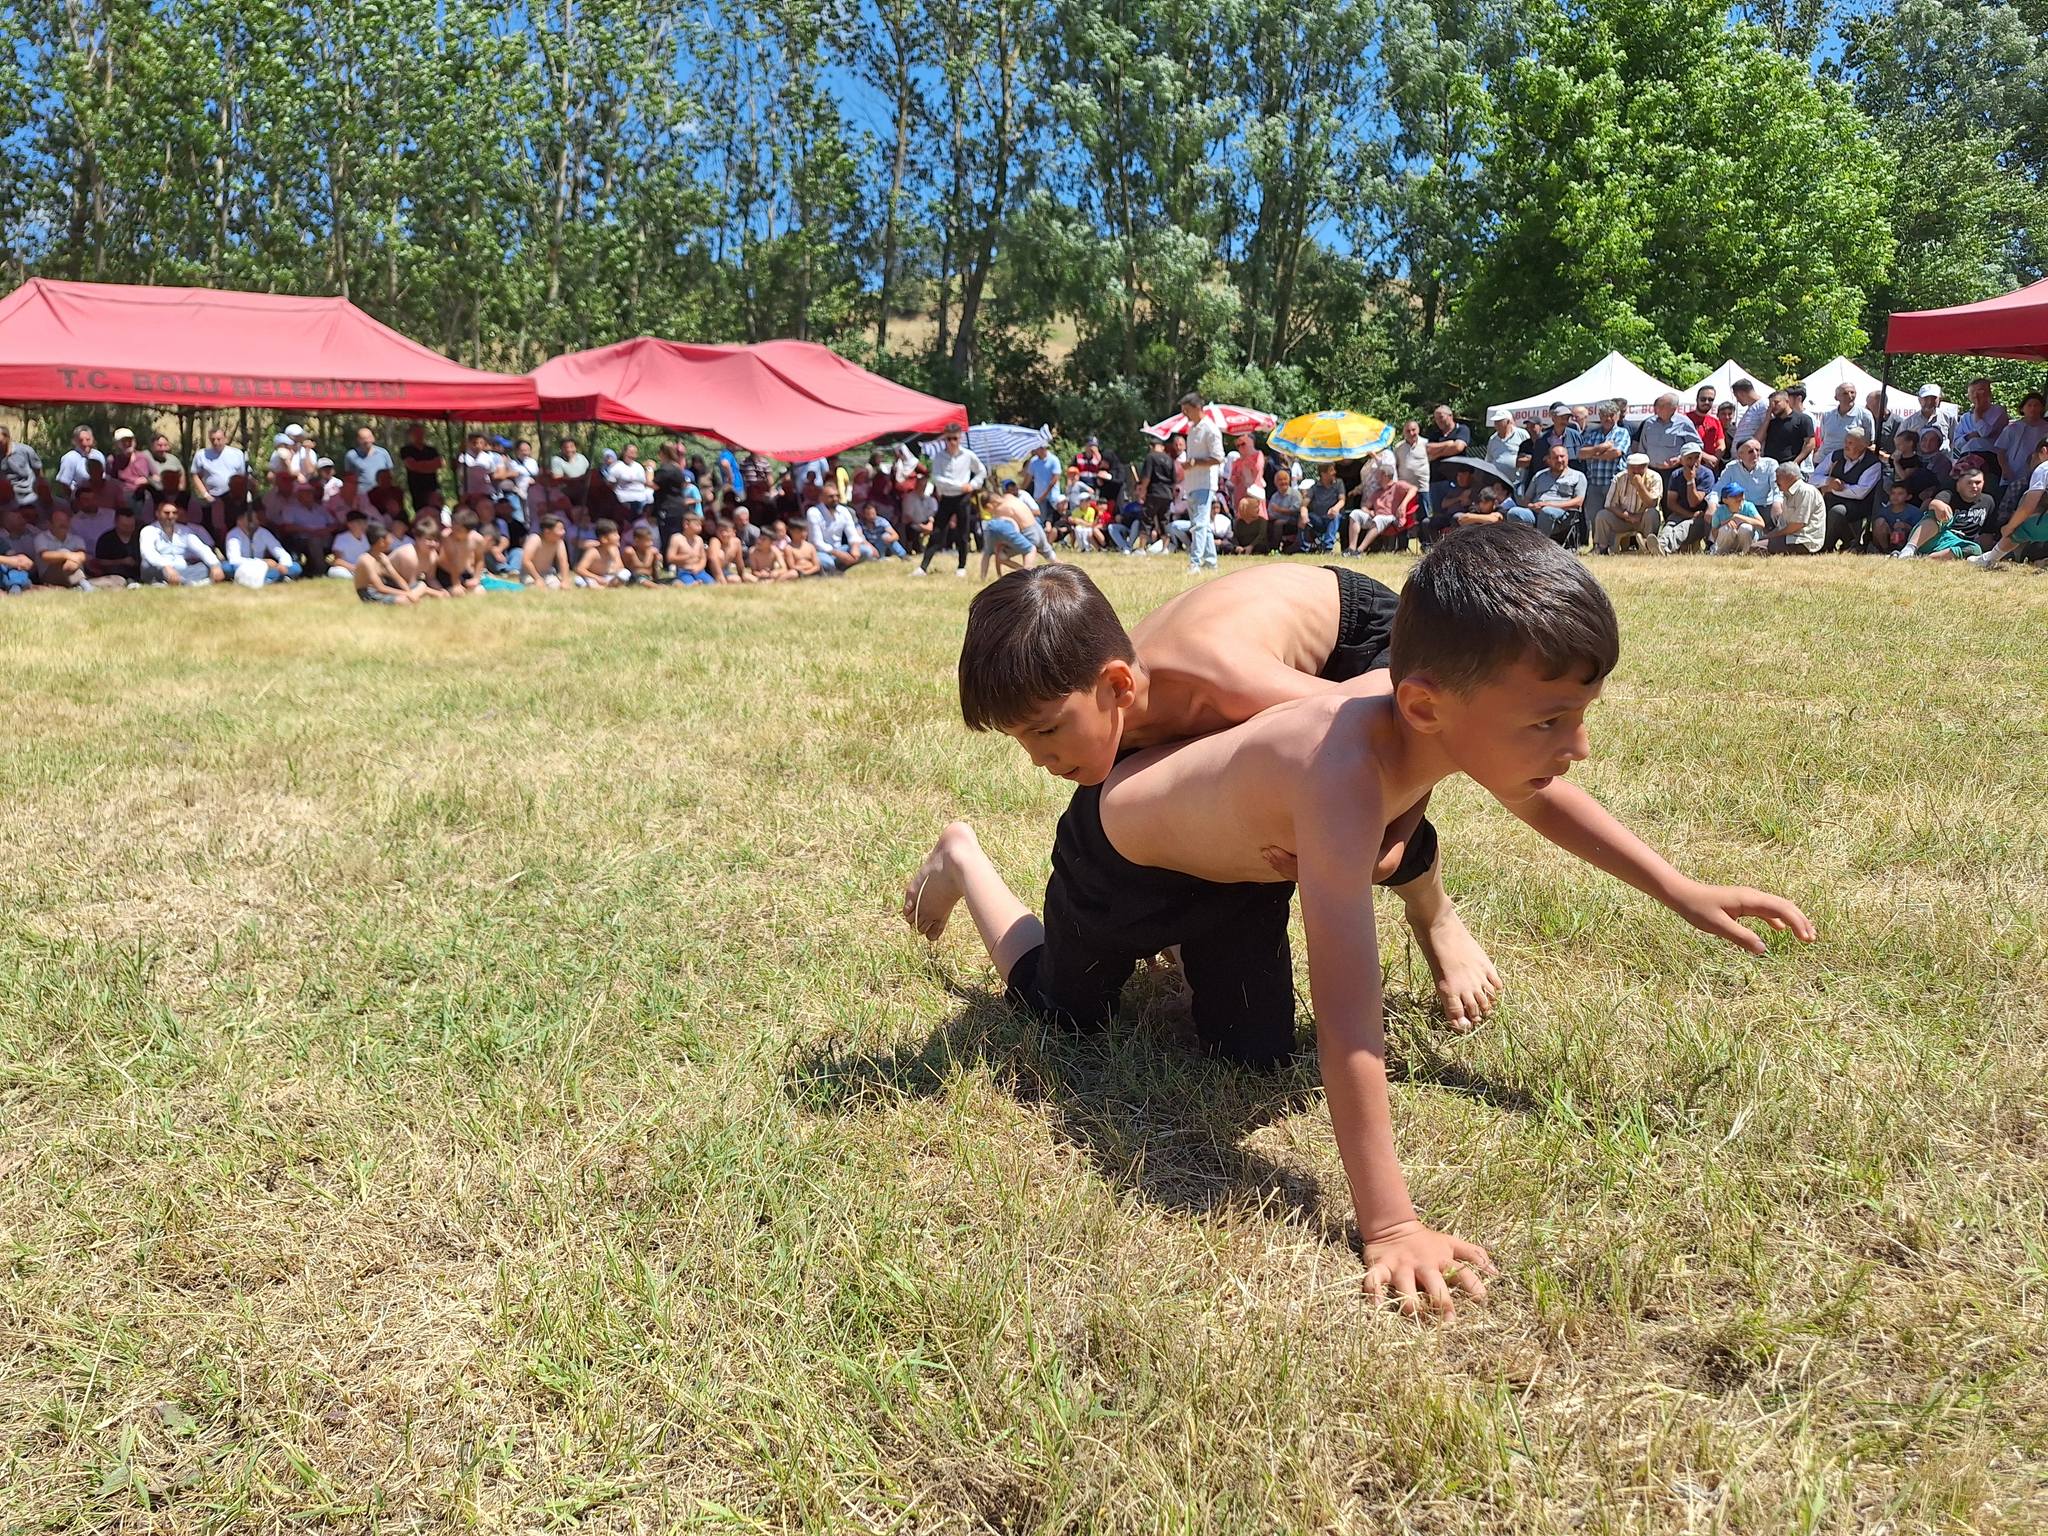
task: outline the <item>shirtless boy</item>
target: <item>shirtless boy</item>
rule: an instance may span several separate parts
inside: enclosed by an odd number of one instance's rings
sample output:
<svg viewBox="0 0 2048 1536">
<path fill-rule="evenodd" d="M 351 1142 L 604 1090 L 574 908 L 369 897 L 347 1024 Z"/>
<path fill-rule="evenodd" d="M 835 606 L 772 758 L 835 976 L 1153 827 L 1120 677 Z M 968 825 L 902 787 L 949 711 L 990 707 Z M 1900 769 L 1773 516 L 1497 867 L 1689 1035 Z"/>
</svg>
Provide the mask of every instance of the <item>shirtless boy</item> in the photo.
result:
<svg viewBox="0 0 2048 1536">
<path fill-rule="evenodd" d="M 539 531 L 528 536 L 523 545 L 520 577 L 524 583 L 554 589 L 566 588 L 574 583 L 565 534 L 565 523 L 559 515 L 550 512 L 540 519 Z"/>
<path fill-rule="evenodd" d="M 702 514 L 694 510 L 685 510 L 682 527 L 668 541 L 667 559 L 679 585 L 715 585 L 715 578 L 707 568 L 710 552 L 702 531 Z"/>
<path fill-rule="evenodd" d="M 744 546 L 732 520 L 721 518 L 712 534 L 707 540 L 709 566 L 716 584 L 744 584 L 753 582 L 756 578 L 746 562 Z"/>
<path fill-rule="evenodd" d="M 574 571 L 584 585 L 592 587 L 611 587 L 625 584 L 626 569 L 620 545 L 619 526 L 613 519 L 605 518 L 596 523 L 594 540 L 585 546 Z"/>
<path fill-rule="evenodd" d="M 405 583 L 390 563 L 391 536 L 388 527 L 380 520 L 368 520 L 362 536 L 367 546 L 350 565 L 349 570 L 359 601 L 390 605 L 412 605 L 421 601 L 421 596 Z"/>
<path fill-rule="evenodd" d="M 797 579 L 797 574 L 789 558 L 789 544 L 784 523 L 778 519 L 762 537 L 758 539 L 748 556 L 748 569 L 757 581 L 777 582 Z"/>
<path fill-rule="evenodd" d="M 433 582 L 454 598 L 474 594 L 481 586 L 485 540 L 478 531 L 479 520 L 475 511 L 465 510 L 457 515 L 454 525 L 441 538 L 432 577 Z"/>
<path fill-rule="evenodd" d="M 1486 1252 L 1418 1221 L 1392 1148 L 1371 880 L 1386 833 L 1442 779 L 1462 771 L 1510 807 L 1521 806 L 1590 754 L 1584 718 L 1618 656 L 1618 627 L 1605 593 L 1577 560 L 1533 530 L 1506 526 L 1470 530 L 1433 548 L 1411 573 L 1392 628 L 1392 696 L 1336 688 L 1269 708 L 1241 725 L 1115 762 L 1124 712 L 1136 701 L 1135 651 L 1105 599 L 1074 607 L 1068 587 L 1046 588 L 1042 571 L 1004 578 L 1026 601 L 971 614 L 960 669 L 963 716 L 1028 739 L 1023 722 L 1051 705 L 1102 716 L 1068 724 L 1076 739 L 1107 742 L 1108 773 L 1078 790 L 1056 834 L 1043 923 L 1012 895 L 964 822 L 949 825 L 904 891 L 904 919 L 934 940 L 963 901 L 1012 998 L 1057 1023 L 1101 1028 L 1139 958 L 1180 943 L 1199 1036 L 1219 1054 L 1256 1066 L 1281 1060 L 1294 1049 L 1294 999 L 1286 923 L 1292 891 L 1272 867 L 1273 850 L 1290 851 L 1298 864 L 1321 1073 L 1365 1251 L 1367 1293 L 1395 1292 L 1405 1307 L 1452 1311 L 1452 1289 L 1483 1297 Z M 1754 889 L 1689 884 L 1692 906 L 1711 907 L 1731 930 L 1748 916 L 1811 941 L 1813 927 L 1791 901 Z M 1097 765 L 1092 755 L 1060 773 L 1071 780 Z M 1699 923 L 1667 890 L 1649 892 Z"/>
<path fill-rule="evenodd" d="M 1380 582 L 1345 568 L 1263 564 L 1187 590 L 1146 616 L 1133 631 L 1132 697 L 1114 740 L 1104 740 L 1104 716 L 1077 698 L 1044 702 L 1008 731 L 1046 771 L 1084 785 L 1102 783 L 1119 752 L 1180 741 L 1243 722 L 1271 705 L 1326 693 L 1337 683 L 1360 695 L 1391 693 L 1388 648 L 1398 597 Z M 1503 985 L 1484 951 L 1465 928 L 1442 884 L 1436 829 L 1422 816 L 1426 800 L 1391 830 L 1377 873 L 1401 898 L 1420 950 L 1431 969 L 1440 1005 L 1451 1028 L 1466 1029 L 1490 1012 Z M 1754 952 L 1764 949 L 1760 939 L 1701 898 L 1683 877 L 1575 785 L 1560 781 L 1510 810 L 1549 840 L 1640 890 L 1657 893 L 1696 926 Z M 1085 610 L 1095 589 L 1075 570 L 1065 567 L 1033 576 L 1052 586 L 1071 611 Z M 1277 853 L 1279 873 L 1292 873 Z"/>
<path fill-rule="evenodd" d="M 655 530 L 644 523 L 635 523 L 631 543 L 622 550 L 627 585 L 651 586 L 660 580 L 663 572 L 661 553 L 655 542 Z"/>
</svg>

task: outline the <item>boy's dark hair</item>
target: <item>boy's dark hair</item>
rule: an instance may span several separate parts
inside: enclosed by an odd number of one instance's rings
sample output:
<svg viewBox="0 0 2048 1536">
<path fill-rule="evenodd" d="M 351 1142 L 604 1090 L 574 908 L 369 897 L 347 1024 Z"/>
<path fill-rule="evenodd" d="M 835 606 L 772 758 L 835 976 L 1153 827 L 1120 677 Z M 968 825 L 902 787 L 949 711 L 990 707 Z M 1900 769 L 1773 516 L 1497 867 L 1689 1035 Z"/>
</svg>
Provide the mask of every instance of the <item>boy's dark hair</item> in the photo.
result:
<svg viewBox="0 0 2048 1536">
<path fill-rule="evenodd" d="M 346 510 L 344 523 L 367 519 L 368 514 L 361 507 L 351 507 Z"/>
<path fill-rule="evenodd" d="M 363 537 L 366 543 L 374 545 L 378 540 L 388 537 L 390 532 L 389 528 L 383 521 L 376 519 L 371 519 L 366 522 Z"/>
<path fill-rule="evenodd" d="M 542 531 L 552 528 L 559 530 L 565 527 L 564 521 L 559 515 L 551 513 L 546 515 L 541 519 L 540 526 Z"/>
<path fill-rule="evenodd" d="M 1102 667 L 1112 660 L 1136 663 L 1133 645 L 1113 607 L 1086 575 L 1072 565 L 1059 564 L 1012 572 L 977 594 L 970 606 L 958 667 L 962 719 L 970 730 L 1002 729 L 1021 720 L 1039 707 L 1093 686 Z"/>
<path fill-rule="evenodd" d="M 456 518 L 456 526 L 465 531 L 477 531 L 482 526 L 479 517 L 473 510 L 465 510 Z"/>
<path fill-rule="evenodd" d="M 1391 637 L 1390 673 L 1395 682 L 1420 673 L 1451 692 L 1465 696 L 1526 658 L 1551 679 L 1571 674 L 1581 683 L 1595 683 L 1614 670 L 1619 654 L 1618 622 L 1606 593 L 1581 561 L 1540 532 L 1518 523 L 1472 526 L 1436 543 L 1412 571 L 1401 593 Z"/>
<path fill-rule="evenodd" d="M 616 521 L 608 518 L 602 518 L 596 522 L 594 530 L 596 536 L 601 539 L 619 533 L 619 527 Z"/>
</svg>

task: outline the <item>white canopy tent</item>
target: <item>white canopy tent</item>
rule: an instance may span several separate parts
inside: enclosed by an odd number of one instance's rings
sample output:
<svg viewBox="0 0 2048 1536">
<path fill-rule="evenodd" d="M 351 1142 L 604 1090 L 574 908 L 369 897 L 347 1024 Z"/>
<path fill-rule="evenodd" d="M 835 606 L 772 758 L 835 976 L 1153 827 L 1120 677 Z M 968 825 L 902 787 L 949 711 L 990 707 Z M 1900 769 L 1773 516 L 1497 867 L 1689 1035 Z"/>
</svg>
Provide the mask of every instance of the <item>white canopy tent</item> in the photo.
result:
<svg viewBox="0 0 2048 1536">
<path fill-rule="evenodd" d="M 1880 380 L 1846 358 L 1839 356 L 1802 380 L 1808 392 L 1808 410 L 1817 412 L 1833 408 L 1835 390 L 1840 383 L 1847 382 L 1856 386 L 1858 405 L 1864 405 L 1870 392 L 1880 389 Z M 1885 394 L 1889 408 L 1902 416 L 1912 415 L 1918 408 L 1917 398 L 1905 390 L 1890 386 Z"/>
<path fill-rule="evenodd" d="M 1491 407 L 1487 413 L 1489 422 L 1496 413 L 1505 410 L 1517 416 L 1544 412 L 1552 403 L 1560 402 L 1567 406 L 1593 406 L 1619 398 L 1626 399 L 1629 414 L 1649 414 L 1656 398 L 1674 388 L 1650 375 L 1617 352 L 1612 352 L 1576 377 L 1540 393 Z"/>
<path fill-rule="evenodd" d="M 1717 399 L 1731 398 L 1734 384 L 1740 380 L 1746 379 L 1757 385 L 1760 391 L 1768 393 L 1768 387 L 1755 371 L 1746 369 L 1730 358 L 1710 374 L 1696 382 L 1686 394 L 1687 404 L 1696 398 L 1700 389 L 1710 386 L 1715 387 Z"/>
</svg>

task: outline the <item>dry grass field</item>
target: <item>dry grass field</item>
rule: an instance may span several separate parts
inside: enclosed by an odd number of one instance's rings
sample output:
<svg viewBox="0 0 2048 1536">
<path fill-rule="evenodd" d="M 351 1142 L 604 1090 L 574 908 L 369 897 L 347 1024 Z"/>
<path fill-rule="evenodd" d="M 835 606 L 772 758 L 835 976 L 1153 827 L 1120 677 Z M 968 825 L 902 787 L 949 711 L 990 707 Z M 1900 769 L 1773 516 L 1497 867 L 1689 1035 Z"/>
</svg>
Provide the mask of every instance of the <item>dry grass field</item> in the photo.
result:
<svg viewBox="0 0 2048 1536">
<path fill-rule="evenodd" d="M 1438 1031 L 1397 912 L 1385 921 L 1396 1134 L 1424 1216 L 1489 1246 L 1504 1271 L 1490 1302 L 1438 1327 L 1367 1309 L 1312 1053 L 1276 1077 L 1226 1070 L 1181 1049 L 1159 979 L 1129 998 L 1127 1026 L 1100 1042 L 1047 1035 L 1005 1008 L 966 923 L 929 952 L 893 916 L 902 880 L 947 817 L 966 814 L 1014 885 L 1038 889 L 1063 793 L 1007 742 L 959 728 L 950 673 L 969 584 L 874 570 L 796 591 L 565 593 L 370 611 L 330 582 L 295 590 L 31 597 L 0 605 L 8 710 L 0 754 L 0 1532 L 2037 1532 L 2048 1526 L 2048 668 L 2048 578 L 1878 561 L 1745 561 L 1602 561 L 1626 630 L 1582 782 L 1688 871 L 1788 892 L 1818 921 L 1821 942 L 1750 959 L 1553 850 L 1466 784 L 1438 796 L 1449 884 L 1509 985 L 1496 1018 L 1465 1038 Z M 1095 559 L 1089 567 L 1131 619 L 1182 585 L 1180 562 Z"/>
</svg>

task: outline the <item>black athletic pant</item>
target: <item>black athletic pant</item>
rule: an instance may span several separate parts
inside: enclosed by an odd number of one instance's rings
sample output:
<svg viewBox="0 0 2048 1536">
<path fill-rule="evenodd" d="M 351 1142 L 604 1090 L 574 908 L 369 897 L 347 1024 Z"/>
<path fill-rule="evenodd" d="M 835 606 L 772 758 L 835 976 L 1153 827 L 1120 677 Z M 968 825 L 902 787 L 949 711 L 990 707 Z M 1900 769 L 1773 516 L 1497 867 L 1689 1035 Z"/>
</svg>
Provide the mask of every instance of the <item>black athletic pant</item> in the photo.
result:
<svg viewBox="0 0 2048 1536">
<path fill-rule="evenodd" d="M 968 557 L 968 537 L 971 514 L 968 495 L 940 495 L 934 517 L 932 533 L 921 560 L 921 568 L 928 569 L 936 552 L 949 543 L 956 550 L 959 568 L 965 569 Z"/>
<path fill-rule="evenodd" d="M 1871 498 L 1855 499 L 1830 499 L 1826 504 L 1825 531 L 1823 552 L 1842 550 L 1856 552 L 1862 545 L 1866 536 L 1869 515 L 1872 504 Z"/>
</svg>

